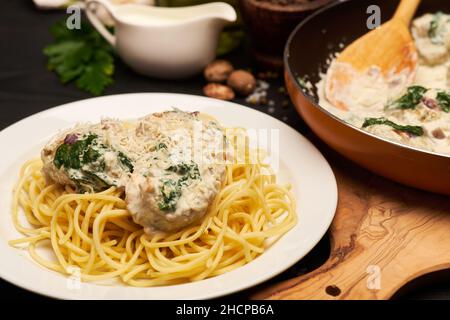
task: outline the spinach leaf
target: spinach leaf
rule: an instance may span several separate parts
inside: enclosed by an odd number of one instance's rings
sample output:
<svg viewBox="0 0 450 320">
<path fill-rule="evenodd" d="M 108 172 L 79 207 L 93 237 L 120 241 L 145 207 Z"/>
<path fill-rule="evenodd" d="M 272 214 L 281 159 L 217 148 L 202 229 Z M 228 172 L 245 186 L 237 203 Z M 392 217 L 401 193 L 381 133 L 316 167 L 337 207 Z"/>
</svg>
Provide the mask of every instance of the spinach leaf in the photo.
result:
<svg viewBox="0 0 450 320">
<path fill-rule="evenodd" d="M 394 101 L 391 105 L 395 107 L 395 108 L 404 109 L 414 109 L 421 101 L 424 95 L 424 94 L 429 90 L 421 86 L 412 86 L 407 88 L 407 93 L 398 99 Z"/>
<path fill-rule="evenodd" d="M 183 176 L 186 176 L 185 181 L 189 178 L 193 179 L 197 179 L 200 175 L 197 163 L 191 162 L 191 164 L 182 163 L 180 164 L 170 166 L 165 170 L 170 171 L 176 173 Z"/>
<path fill-rule="evenodd" d="M 112 185 L 110 185 L 96 174 L 85 170 L 81 170 L 82 177 L 80 178 L 74 177 L 70 178 L 76 183 L 78 191 L 79 190 L 83 190 L 90 189 L 86 187 L 89 186 L 96 192 L 104 190 L 110 187 Z"/>
<path fill-rule="evenodd" d="M 70 163 L 69 156 L 69 147 L 71 147 L 67 144 L 61 144 L 63 145 L 59 146 L 56 152 L 54 159 L 54 164 L 58 169 L 62 166 Z"/>
<path fill-rule="evenodd" d="M 118 158 L 121 164 L 127 168 L 130 173 L 133 173 L 134 169 L 134 167 L 131 161 L 124 153 L 119 151 L 118 154 Z"/>
<path fill-rule="evenodd" d="M 191 164 L 182 163 L 170 166 L 165 170 L 179 174 L 181 176 L 177 181 L 170 179 L 160 181 L 163 183 L 161 189 L 162 202 L 158 203 L 159 209 L 163 211 L 173 211 L 176 209 L 176 205 L 182 193 L 181 189 L 189 184 L 189 179 L 194 180 L 200 178 L 200 174 L 197 163 L 191 162 Z"/>
<path fill-rule="evenodd" d="M 159 143 L 155 148 L 156 151 L 163 149 L 167 149 L 167 145 L 164 143 Z"/>
<path fill-rule="evenodd" d="M 65 139 L 65 142 L 58 147 L 53 162 L 55 167 L 59 169 L 63 167 L 70 178 L 76 185 L 79 190 L 92 190 L 99 191 L 107 189 L 114 184 L 114 179 L 112 179 L 104 173 L 106 165 L 104 157 L 104 152 L 114 152 L 117 157 L 119 163 L 124 171 L 133 172 L 134 168 L 132 162 L 123 152 L 117 151 L 106 145 L 98 142 L 98 136 L 95 134 L 86 134 L 82 138 L 72 139 Z M 106 181 L 113 181 L 109 183 Z"/>
<path fill-rule="evenodd" d="M 436 99 L 438 103 L 438 104 L 444 112 L 450 112 L 450 94 L 443 91 L 437 93 Z"/>
<path fill-rule="evenodd" d="M 181 196 L 181 187 L 173 180 L 169 179 L 167 180 L 162 180 L 163 184 L 160 190 L 161 190 L 161 194 L 163 199 L 163 201 L 158 203 L 158 206 L 160 210 L 165 211 L 173 211 L 176 209 L 176 205 L 178 201 Z"/>
<path fill-rule="evenodd" d="M 418 126 L 404 125 L 400 125 L 393 122 L 385 118 L 381 117 L 381 118 L 366 118 L 362 127 L 364 128 L 375 125 L 387 125 L 395 129 L 396 130 L 404 132 L 411 134 L 415 136 L 421 136 L 425 133 L 422 127 Z"/>
<path fill-rule="evenodd" d="M 65 169 L 79 169 L 85 164 L 91 163 L 96 161 L 100 156 L 99 152 L 91 147 L 96 144 L 97 135 L 90 134 L 84 139 L 80 139 L 75 142 L 76 143 L 70 144 L 63 143 L 57 148 L 55 156 L 53 161 L 55 166 L 60 169 L 63 165 Z"/>
<path fill-rule="evenodd" d="M 91 163 L 95 162 L 100 156 L 100 153 L 96 150 L 90 147 L 86 149 L 83 154 L 83 162 L 84 164 Z"/>
</svg>

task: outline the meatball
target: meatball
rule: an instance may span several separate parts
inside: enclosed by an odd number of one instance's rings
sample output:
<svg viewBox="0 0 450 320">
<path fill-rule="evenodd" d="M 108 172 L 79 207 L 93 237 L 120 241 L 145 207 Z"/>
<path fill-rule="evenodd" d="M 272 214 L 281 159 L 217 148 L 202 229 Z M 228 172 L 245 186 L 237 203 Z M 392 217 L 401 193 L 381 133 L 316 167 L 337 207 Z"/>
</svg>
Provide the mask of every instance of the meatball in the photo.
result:
<svg viewBox="0 0 450 320">
<path fill-rule="evenodd" d="M 224 154 L 225 148 L 224 144 L 225 138 L 223 130 L 213 121 L 203 121 L 197 118 L 197 114 L 193 114 L 182 112 L 167 112 L 160 114 L 154 114 L 144 119 L 140 126 L 140 134 L 156 139 L 154 148 L 141 158 L 135 171 L 126 185 L 126 202 L 135 222 L 143 226 L 147 234 L 173 232 L 198 221 L 204 216 L 219 190 L 225 173 Z M 193 154 L 201 155 L 200 160 L 194 159 Z"/>
</svg>

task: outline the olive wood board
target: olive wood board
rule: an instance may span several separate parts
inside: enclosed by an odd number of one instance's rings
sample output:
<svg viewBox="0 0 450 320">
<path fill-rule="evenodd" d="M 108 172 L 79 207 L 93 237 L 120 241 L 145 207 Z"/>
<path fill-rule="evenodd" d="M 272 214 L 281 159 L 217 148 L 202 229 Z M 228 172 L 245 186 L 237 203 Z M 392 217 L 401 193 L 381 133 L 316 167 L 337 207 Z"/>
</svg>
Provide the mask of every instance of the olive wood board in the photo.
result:
<svg viewBox="0 0 450 320">
<path fill-rule="evenodd" d="M 332 166 L 337 180 L 339 196 L 337 211 L 329 230 L 331 249 L 331 253 L 327 261 L 319 268 L 311 272 L 258 290 L 251 298 L 256 299 L 308 299 L 319 300 L 342 299 L 346 300 L 367 299 L 389 299 L 403 286 L 412 280 L 429 273 L 450 268 L 450 197 L 438 195 L 399 185 L 367 171 L 333 153 L 327 152 L 327 157 Z"/>
</svg>

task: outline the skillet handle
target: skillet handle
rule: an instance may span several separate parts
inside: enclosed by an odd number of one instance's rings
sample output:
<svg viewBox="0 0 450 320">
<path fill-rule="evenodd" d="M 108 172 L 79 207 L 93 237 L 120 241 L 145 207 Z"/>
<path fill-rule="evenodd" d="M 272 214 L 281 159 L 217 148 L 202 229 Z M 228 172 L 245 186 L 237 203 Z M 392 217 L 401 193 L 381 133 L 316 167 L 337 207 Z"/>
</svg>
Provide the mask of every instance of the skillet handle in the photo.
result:
<svg viewBox="0 0 450 320">
<path fill-rule="evenodd" d="M 116 37 L 110 32 L 108 30 L 100 20 L 95 13 L 95 10 L 99 4 L 103 6 L 114 19 L 114 10 L 112 6 L 108 1 L 102 0 L 87 0 L 85 8 L 86 15 L 91 23 L 95 28 L 103 37 L 107 41 L 115 48 L 116 42 Z"/>
</svg>

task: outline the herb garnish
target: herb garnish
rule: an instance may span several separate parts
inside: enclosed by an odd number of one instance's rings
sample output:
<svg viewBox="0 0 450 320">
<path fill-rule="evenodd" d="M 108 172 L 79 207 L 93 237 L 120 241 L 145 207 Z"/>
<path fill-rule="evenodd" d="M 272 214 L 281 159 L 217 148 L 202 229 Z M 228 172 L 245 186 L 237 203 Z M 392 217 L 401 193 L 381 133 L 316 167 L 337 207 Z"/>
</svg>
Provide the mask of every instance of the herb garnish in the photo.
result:
<svg viewBox="0 0 450 320">
<path fill-rule="evenodd" d="M 155 148 L 156 151 L 163 149 L 167 149 L 167 145 L 164 143 L 159 143 Z"/>
<path fill-rule="evenodd" d="M 190 178 L 192 179 L 196 179 L 198 178 L 200 174 L 199 172 L 198 165 L 193 162 L 190 164 L 183 163 L 179 164 L 170 166 L 165 170 L 180 174 L 181 175 L 186 175 Z"/>
<path fill-rule="evenodd" d="M 99 176 L 106 177 L 104 173 L 106 164 L 101 154 L 107 151 L 111 151 L 106 145 L 98 143 L 98 136 L 94 134 L 83 135 L 82 139 L 78 138 L 75 142 L 67 143 L 63 143 L 57 148 L 53 162 L 56 168 L 64 167 L 71 180 L 75 182 L 79 190 L 87 190 L 89 186 L 96 191 L 101 191 L 113 185 L 108 183 Z M 126 171 L 133 172 L 133 166 L 130 159 L 123 153 L 119 151 L 117 154 L 117 158 Z"/>
<path fill-rule="evenodd" d="M 414 109 L 421 101 L 424 95 L 424 94 L 429 90 L 421 86 L 412 86 L 407 88 L 407 93 L 389 105 L 401 109 Z"/>
<path fill-rule="evenodd" d="M 396 130 L 408 133 L 417 136 L 421 136 L 425 133 L 422 127 L 418 126 L 404 125 L 400 125 L 393 122 L 383 117 L 379 118 L 369 118 L 365 119 L 364 124 L 361 126 L 364 128 L 374 125 L 386 125 L 391 127 L 395 129 Z"/>
<path fill-rule="evenodd" d="M 176 205 L 182 193 L 182 187 L 187 186 L 189 179 L 194 180 L 200 178 L 200 174 L 197 163 L 191 162 L 191 164 L 182 163 L 170 166 L 165 170 L 171 172 L 176 173 L 181 176 L 178 180 L 168 179 L 161 179 L 162 185 L 160 189 L 161 190 L 162 202 L 159 202 L 158 205 L 159 209 L 163 211 L 173 211 L 176 209 Z"/>
<path fill-rule="evenodd" d="M 119 151 L 118 154 L 118 158 L 122 165 L 126 167 L 130 173 L 133 173 L 134 169 L 134 167 L 130 160 L 124 153 Z"/>
<path fill-rule="evenodd" d="M 447 112 L 447 113 L 450 112 L 450 94 L 443 91 L 441 91 L 437 93 L 436 99 L 438 103 L 439 106 L 441 107 L 442 111 Z"/>
<path fill-rule="evenodd" d="M 85 165 L 93 165 L 95 162 L 95 167 L 100 171 L 104 170 L 105 165 L 104 161 L 98 161 L 101 155 L 97 149 L 98 148 L 97 135 L 93 134 L 90 134 L 70 144 L 64 143 L 57 148 L 53 162 L 55 166 L 59 169 L 62 167 L 67 170 L 71 180 L 72 180 L 76 183 L 78 190 L 83 190 L 87 189 L 86 186 L 89 186 L 96 191 L 104 190 L 110 186 L 95 173 L 81 168 Z"/>
<path fill-rule="evenodd" d="M 54 165 L 59 169 L 63 166 L 67 169 L 79 169 L 85 164 L 91 163 L 96 161 L 100 155 L 97 150 L 93 149 L 92 147 L 97 144 L 97 140 L 98 136 L 93 134 L 89 134 L 83 139 L 79 139 L 72 144 L 68 144 L 64 143 L 57 148 L 56 153 L 54 159 Z"/>
<path fill-rule="evenodd" d="M 162 202 L 158 203 L 158 206 L 160 210 L 165 211 L 174 211 L 179 198 L 181 197 L 181 186 L 176 182 L 173 180 L 170 179 L 166 180 L 162 180 L 162 185 L 160 189 L 163 200 Z"/>
<path fill-rule="evenodd" d="M 79 178 L 71 178 L 76 182 L 77 186 L 77 190 L 83 190 L 90 189 L 87 187 L 93 187 L 91 188 L 95 191 L 101 191 L 106 189 L 110 187 L 111 185 L 101 178 L 95 173 L 84 170 L 82 171 L 83 175 L 83 176 Z"/>
<path fill-rule="evenodd" d="M 94 95 L 100 95 L 108 85 L 113 83 L 112 76 L 114 72 L 114 60 L 112 47 L 89 25 L 83 22 L 80 29 L 75 29 L 71 30 L 67 28 L 65 21 L 53 25 L 50 30 L 54 38 L 53 43 L 44 48 L 43 52 L 48 58 L 48 68 L 56 72 L 63 84 L 73 81 L 79 89 L 89 92 Z"/>
</svg>

